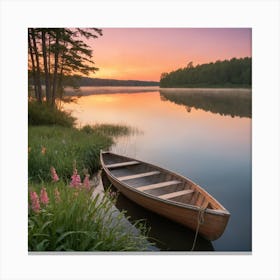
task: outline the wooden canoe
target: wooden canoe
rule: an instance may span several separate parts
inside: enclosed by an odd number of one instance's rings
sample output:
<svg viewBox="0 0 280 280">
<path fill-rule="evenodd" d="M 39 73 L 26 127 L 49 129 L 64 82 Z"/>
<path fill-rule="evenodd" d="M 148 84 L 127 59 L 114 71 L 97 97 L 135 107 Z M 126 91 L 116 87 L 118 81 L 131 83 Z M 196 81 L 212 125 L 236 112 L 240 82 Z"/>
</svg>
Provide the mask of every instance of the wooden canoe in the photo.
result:
<svg viewBox="0 0 280 280">
<path fill-rule="evenodd" d="M 124 195 L 131 200 L 145 208 L 196 231 L 198 227 L 199 234 L 207 240 L 217 240 L 223 233 L 229 220 L 230 214 L 221 204 L 202 188 L 190 180 L 180 175 L 157 166 L 148 163 L 123 156 L 109 152 L 101 152 L 100 157 L 101 165 L 110 182 Z"/>
</svg>

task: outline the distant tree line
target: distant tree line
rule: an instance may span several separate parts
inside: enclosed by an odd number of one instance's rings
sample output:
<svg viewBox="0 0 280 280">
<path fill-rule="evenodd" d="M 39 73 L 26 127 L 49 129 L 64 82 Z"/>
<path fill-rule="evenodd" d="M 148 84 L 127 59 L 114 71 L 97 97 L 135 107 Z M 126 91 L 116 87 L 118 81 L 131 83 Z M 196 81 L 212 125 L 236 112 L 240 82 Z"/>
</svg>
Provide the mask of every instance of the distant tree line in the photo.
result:
<svg viewBox="0 0 280 280">
<path fill-rule="evenodd" d="M 160 87 L 166 88 L 167 87 L 251 87 L 252 60 L 250 57 L 240 58 L 241 59 L 233 58 L 231 60 L 217 61 L 213 63 L 198 65 L 194 67 L 192 62 L 188 63 L 187 68 L 181 68 L 175 71 L 168 73 L 162 73 L 160 81 Z"/>
<path fill-rule="evenodd" d="M 82 87 L 83 86 L 87 87 L 88 86 L 96 86 L 94 87 L 103 86 L 155 86 L 159 86 L 159 82 L 155 81 L 130 80 L 105 79 L 99 78 L 93 78 L 71 75 L 69 76 L 64 76 L 63 79 L 63 86 L 65 87 L 70 86 L 76 88 Z M 46 86 L 45 85 L 45 81 L 44 76 L 45 75 L 41 74 L 42 85 Z M 34 83 L 32 79 L 30 79 L 30 85 L 34 85 Z M 29 77 L 33 76 L 32 75 L 31 71 L 29 71 Z"/>
<path fill-rule="evenodd" d="M 44 100 L 50 105 L 55 106 L 56 97 L 57 98 L 62 96 L 64 85 L 71 82 L 68 76 L 75 75 L 87 75 L 94 72 L 99 69 L 95 67 L 92 58 L 92 50 L 90 46 L 86 44 L 84 39 L 88 40 L 102 35 L 102 30 L 95 28 L 28 28 L 28 51 L 29 55 L 28 64 L 30 82 L 34 87 L 35 98 L 38 102 L 42 102 Z M 45 91 L 42 90 L 43 83 L 45 86 Z"/>
<path fill-rule="evenodd" d="M 76 83 L 78 87 L 83 86 L 158 86 L 160 82 L 150 81 L 130 80 L 126 80 L 108 79 L 92 78 L 84 77 L 79 78 Z"/>
</svg>

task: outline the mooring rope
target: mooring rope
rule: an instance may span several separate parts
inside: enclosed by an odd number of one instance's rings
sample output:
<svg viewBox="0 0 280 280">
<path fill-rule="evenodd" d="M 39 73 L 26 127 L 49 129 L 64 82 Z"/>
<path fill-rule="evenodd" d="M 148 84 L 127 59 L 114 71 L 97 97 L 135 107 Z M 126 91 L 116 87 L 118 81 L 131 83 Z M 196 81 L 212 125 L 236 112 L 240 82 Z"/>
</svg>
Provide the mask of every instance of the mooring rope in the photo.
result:
<svg viewBox="0 0 280 280">
<path fill-rule="evenodd" d="M 191 250 L 192 251 L 193 251 L 195 247 L 198 234 L 200 225 L 204 223 L 204 215 L 206 208 L 200 208 L 198 212 L 197 223 L 196 231 L 195 236 Z"/>
</svg>

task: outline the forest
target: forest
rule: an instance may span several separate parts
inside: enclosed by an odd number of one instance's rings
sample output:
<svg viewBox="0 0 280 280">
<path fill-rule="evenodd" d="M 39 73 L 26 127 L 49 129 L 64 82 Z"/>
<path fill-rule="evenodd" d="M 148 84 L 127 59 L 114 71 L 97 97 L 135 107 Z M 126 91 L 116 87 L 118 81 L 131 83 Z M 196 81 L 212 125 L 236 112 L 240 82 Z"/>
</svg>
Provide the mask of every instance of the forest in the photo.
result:
<svg viewBox="0 0 280 280">
<path fill-rule="evenodd" d="M 164 88 L 171 87 L 179 87 L 183 88 L 194 87 L 244 87 L 246 88 L 251 87 L 252 73 L 252 58 L 248 57 L 243 58 L 233 58 L 229 60 L 219 61 L 194 66 L 193 62 L 189 62 L 186 68 L 181 68 L 177 70 L 173 71 L 169 73 L 162 73 L 160 80 L 160 87 Z"/>
</svg>

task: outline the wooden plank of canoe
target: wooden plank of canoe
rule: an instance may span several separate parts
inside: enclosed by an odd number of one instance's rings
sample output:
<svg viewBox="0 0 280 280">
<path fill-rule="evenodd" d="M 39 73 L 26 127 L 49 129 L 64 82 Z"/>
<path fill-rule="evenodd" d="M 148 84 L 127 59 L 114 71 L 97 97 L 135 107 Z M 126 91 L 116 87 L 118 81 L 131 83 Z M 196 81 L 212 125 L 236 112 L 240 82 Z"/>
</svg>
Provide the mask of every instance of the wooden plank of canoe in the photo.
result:
<svg viewBox="0 0 280 280">
<path fill-rule="evenodd" d="M 207 208 L 207 207 L 209 203 L 207 199 L 205 197 L 204 201 L 200 207 L 203 209 Z"/>
<path fill-rule="evenodd" d="M 160 174 L 160 171 L 152 171 L 150 172 L 142 173 L 130 175 L 127 176 L 117 177 L 117 179 L 123 181 L 123 180 L 127 180 L 139 178 L 155 175 Z"/>
<path fill-rule="evenodd" d="M 155 189 L 167 186 L 175 185 L 181 183 L 181 181 L 173 180 L 171 181 L 167 181 L 159 183 L 147 185 L 139 187 L 136 189 L 139 190 L 143 191 L 148 190 Z"/>
<path fill-rule="evenodd" d="M 184 190 L 170 193 L 158 196 L 160 198 L 165 199 L 169 199 L 184 195 L 193 193 L 194 191 L 189 189 L 188 190 Z"/>
<path fill-rule="evenodd" d="M 115 168 L 129 166 L 139 164 L 141 163 L 137 161 L 127 161 L 129 162 L 124 162 L 112 164 L 106 165 L 107 168 L 112 168 L 110 169 Z"/>
</svg>

